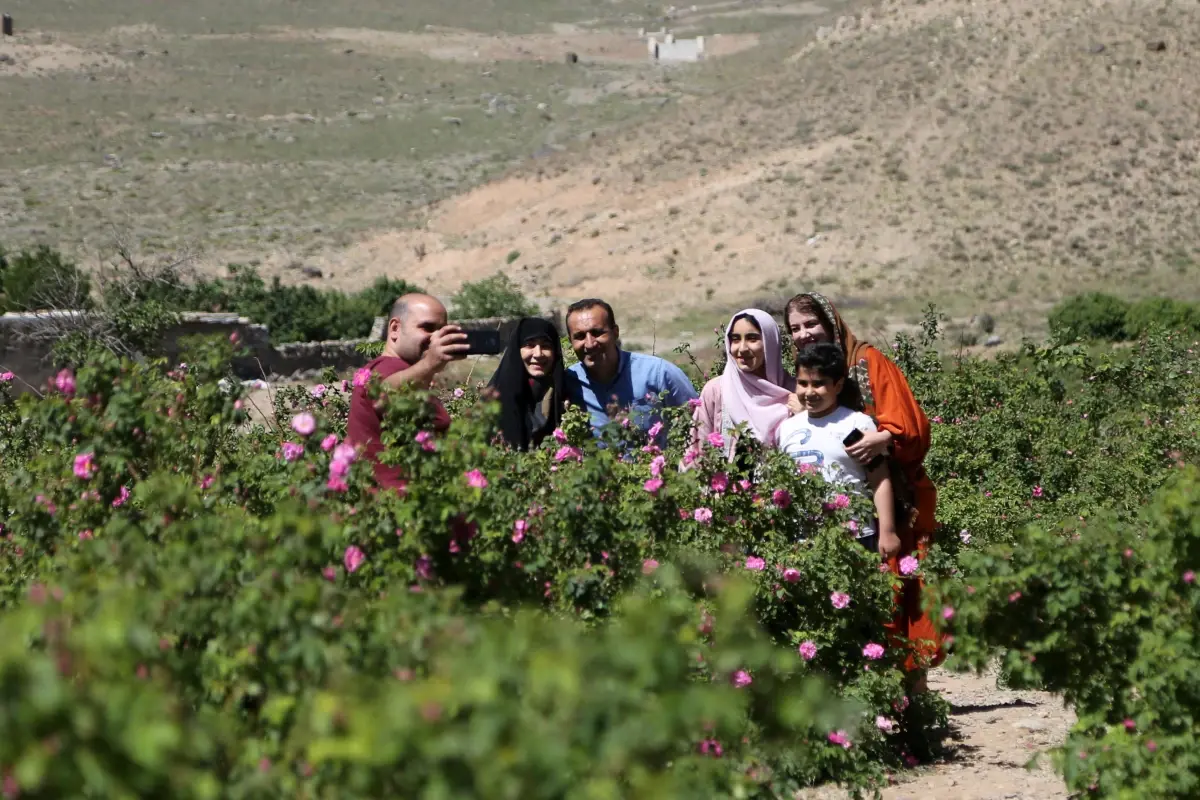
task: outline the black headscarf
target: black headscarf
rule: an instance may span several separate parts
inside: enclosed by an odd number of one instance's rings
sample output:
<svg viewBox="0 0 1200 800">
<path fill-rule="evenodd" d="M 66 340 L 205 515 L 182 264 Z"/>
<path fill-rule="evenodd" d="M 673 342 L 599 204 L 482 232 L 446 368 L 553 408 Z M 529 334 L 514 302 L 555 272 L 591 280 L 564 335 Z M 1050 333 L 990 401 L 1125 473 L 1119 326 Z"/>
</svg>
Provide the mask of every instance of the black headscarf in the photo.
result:
<svg viewBox="0 0 1200 800">
<path fill-rule="evenodd" d="M 496 390 L 501 407 L 500 416 L 500 433 L 504 441 L 513 448 L 523 450 L 535 447 L 559 425 L 565 400 L 565 370 L 558 331 L 553 324 L 541 318 L 529 317 L 521 319 L 515 327 L 505 350 L 499 366 L 489 382 L 489 386 Z M 528 375 L 520 353 L 521 346 L 538 337 L 549 340 L 554 356 L 554 364 L 551 372 L 536 382 Z"/>
</svg>

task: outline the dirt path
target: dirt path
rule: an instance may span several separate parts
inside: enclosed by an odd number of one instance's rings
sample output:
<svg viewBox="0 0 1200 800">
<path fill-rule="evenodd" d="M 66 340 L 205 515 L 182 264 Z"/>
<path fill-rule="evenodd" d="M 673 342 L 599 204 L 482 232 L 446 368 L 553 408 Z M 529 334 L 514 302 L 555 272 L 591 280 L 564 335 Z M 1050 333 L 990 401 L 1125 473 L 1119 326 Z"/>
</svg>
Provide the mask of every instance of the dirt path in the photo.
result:
<svg viewBox="0 0 1200 800">
<path fill-rule="evenodd" d="M 994 675 L 977 676 L 949 674 L 938 670 L 930 674 L 930 687 L 942 693 L 952 705 L 947 755 L 941 762 L 897 776 L 897 783 L 881 793 L 885 800 L 1066 800 L 1068 793 L 1046 757 L 1040 760 L 1037 770 L 1027 771 L 1024 765 L 1036 754 L 1062 742 L 1076 717 L 1054 695 L 1042 692 L 1012 691 L 996 688 Z M 839 800 L 848 796 L 845 792 L 827 787 L 800 794 L 796 800 Z"/>
</svg>

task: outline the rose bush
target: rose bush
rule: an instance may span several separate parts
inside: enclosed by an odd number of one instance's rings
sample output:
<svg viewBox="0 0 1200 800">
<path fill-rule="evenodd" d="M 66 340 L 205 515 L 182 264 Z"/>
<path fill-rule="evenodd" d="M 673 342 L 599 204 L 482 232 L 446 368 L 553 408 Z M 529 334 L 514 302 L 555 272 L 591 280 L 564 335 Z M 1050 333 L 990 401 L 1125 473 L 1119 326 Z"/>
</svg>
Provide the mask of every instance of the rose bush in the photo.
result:
<svg viewBox="0 0 1200 800">
<path fill-rule="evenodd" d="M 618 419 L 597 449 L 583 414 L 573 411 L 540 451 L 508 454 L 490 445 L 495 410 L 470 386 L 444 398 L 456 419 L 447 435 L 435 436 L 423 397 L 401 392 L 386 396 L 387 461 L 404 467 L 404 491 L 380 493 L 372 487 L 371 467 L 342 441 L 352 377 L 327 376 L 320 388 L 277 392 L 269 422 L 252 426 L 238 382 L 228 380 L 229 343 L 198 343 L 184 365 L 132 364 L 100 353 L 37 396 L 0 402 L 6 450 L 0 468 L 0 624 L 8 634 L 0 663 L 8 687 L 0 714 L 19 735 L 0 743 L 2 780 L 27 795 L 328 796 L 748 796 L 777 797 L 830 778 L 855 787 L 879 786 L 889 770 L 932 756 L 947 712 L 937 695 L 908 696 L 899 653 L 883 632 L 893 586 L 874 558 L 848 537 L 851 522 L 871 513 L 867 502 L 834 497 L 818 475 L 801 472 L 783 455 L 766 451 L 731 466 L 710 445 L 684 468 L 688 408 L 667 414 L 671 435 L 663 452 Z M 894 352 L 935 424 L 929 469 L 942 494 L 939 516 L 947 524 L 931 557 L 910 566 L 933 577 L 1000 573 L 968 552 L 1018 542 L 1025 523 L 1102 515 L 1116 526 L 1135 520 L 1146 497 L 1197 451 L 1195 355 L 1187 341 L 1156 333 L 1132 350 L 1094 356 L 1074 347 L 1029 348 L 1014 356 L 946 363 L 932 350 L 926 342 L 899 341 Z M 958 627 L 987 628 L 948 582 L 958 648 L 969 642 Z M 982 632 L 975 653 L 1014 645 Z"/>
</svg>

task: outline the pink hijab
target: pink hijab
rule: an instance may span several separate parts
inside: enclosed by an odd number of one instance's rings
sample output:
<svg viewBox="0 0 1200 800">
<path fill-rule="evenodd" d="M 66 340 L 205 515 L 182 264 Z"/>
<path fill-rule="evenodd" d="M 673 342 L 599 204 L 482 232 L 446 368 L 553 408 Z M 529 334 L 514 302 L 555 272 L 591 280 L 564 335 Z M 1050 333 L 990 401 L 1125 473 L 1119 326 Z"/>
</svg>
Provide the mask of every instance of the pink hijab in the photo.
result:
<svg viewBox="0 0 1200 800">
<path fill-rule="evenodd" d="M 791 392 L 783 386 L 784 378 L 780 344 L 780 332 L 777 324 L 770 314 L 758 309 L 749 308 L 739 312 L 732 317 L 725 336 L 726 364 L 721 379 L 721 400 L 724 410 L 734 424 L 746 422 L 757 439 L 767 444 L 774 444 L 778 426 L 790 416 L 787 402 Z M 731 353 L 728 334 L 737 317 L 747 315 L 754 319 L 762 334 L 764 347 L 766 379 L 739 370 Z"/>
</svg>

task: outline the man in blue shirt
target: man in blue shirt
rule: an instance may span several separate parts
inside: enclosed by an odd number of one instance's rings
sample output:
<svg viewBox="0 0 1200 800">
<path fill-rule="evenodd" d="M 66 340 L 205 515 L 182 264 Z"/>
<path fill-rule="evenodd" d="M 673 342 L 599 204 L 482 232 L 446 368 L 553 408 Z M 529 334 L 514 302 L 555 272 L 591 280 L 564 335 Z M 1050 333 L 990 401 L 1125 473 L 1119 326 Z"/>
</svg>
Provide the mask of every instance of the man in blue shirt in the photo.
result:
<svg viewBox="0 0 1200 800">
<path fill-rule="evenodd" d="M 619 330 L 611 305 L 599 299 L 583 299 L 567 308 L 566 323 L 571 344 L 580 362 L 569 369 L 578 380 L 571 382 L 571 400 L 589 411 L 594 434 L 610 421 L 610 415 L 629 408 L 632 423 L 647 431 L 660 419 L 657 409 L 664 406 L 681 406 L 698 397 L 693 384 L 679 367 L 659 357 L 619 349 Z M 660 434 L 657 439 L 661 445 L 664 436 Z"/>
</svg>

